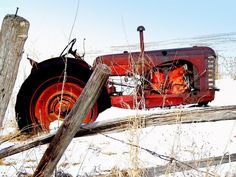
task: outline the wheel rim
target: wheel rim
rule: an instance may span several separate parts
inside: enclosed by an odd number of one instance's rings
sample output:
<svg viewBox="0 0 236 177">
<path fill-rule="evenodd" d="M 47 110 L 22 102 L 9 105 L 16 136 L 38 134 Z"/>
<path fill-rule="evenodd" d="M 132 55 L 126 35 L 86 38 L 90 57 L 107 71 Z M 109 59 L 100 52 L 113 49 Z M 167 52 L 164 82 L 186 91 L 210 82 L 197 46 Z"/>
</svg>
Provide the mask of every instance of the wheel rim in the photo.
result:
<svg viewBox="0 0 236 177">
<path fill-rule="evenodd" d="M 81 82 L 75 79 L 67 78 L 67 82 L 64 83 L 60 82 L 52 82 L 59 79 L 53 78 L 43 83 L 39 87 L 35 92 L 31 100 L 30 109 L 30 114 L 31 120 L 34 125 L 40 124 L 41 128 L 49 130 L 50 123 L 57 120 L 63 120 L 73 107 L 80 95 L 83 89 Z M 94 122 L 98 114 L 98 110 L 96 102 L 94 106 L 84 120 L 84 123 Z"/>
</svg>

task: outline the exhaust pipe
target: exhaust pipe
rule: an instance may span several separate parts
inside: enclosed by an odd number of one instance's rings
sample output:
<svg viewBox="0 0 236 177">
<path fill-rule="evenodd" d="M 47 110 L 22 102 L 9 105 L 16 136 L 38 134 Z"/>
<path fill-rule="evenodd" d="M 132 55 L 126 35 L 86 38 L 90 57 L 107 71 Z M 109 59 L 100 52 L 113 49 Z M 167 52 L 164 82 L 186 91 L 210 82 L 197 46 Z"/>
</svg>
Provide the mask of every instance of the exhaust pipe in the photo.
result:
<svg viewBox="0 0 236 177">
<path fill-rule="evenodd" d="M 145 30 L 144 26 L 139 26 L 137 29 L 138 32 L 139 30 L 140 40 L 140 48 L 142 55 L 144 52 L 144 42 L 143 31 L 145 31 Z"/>
</svg>

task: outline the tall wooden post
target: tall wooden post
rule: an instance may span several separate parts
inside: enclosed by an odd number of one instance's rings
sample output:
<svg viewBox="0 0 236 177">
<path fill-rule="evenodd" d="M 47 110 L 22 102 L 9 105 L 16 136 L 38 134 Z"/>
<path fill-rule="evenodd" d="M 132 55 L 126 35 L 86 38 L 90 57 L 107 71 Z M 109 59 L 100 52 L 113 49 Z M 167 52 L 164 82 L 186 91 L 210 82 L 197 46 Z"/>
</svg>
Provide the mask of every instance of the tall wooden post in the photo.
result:
<svg viewBox="0 0 236 177">
<path fill-rule="evenodd" d="M 3 120 L 6 112 L 7 106 L 8 106 L 13 89 L 18 71 L 19 64 L 22 56 L 24 44 L 27 38 L 29 26 L 29 22 L 25 19 L 21 17 L 14 15 L 6 15 L 3 20 L 3 21 L 0 33 L 0 127 L 2 127 Z"/>
<path fill-rule="evenodd" d="M 74 137 L 77 131 L 80 130 L 80 125 L 82 124 L 83 120 L 89 112 L 93 106 L 99 96 L 106 81 L 110 73 L 110 70 L 107 65 L 99 64 L 96 68 L 82 92 L 79 98 L 75 104 L 73 108 L 65 119 L 63 123 L 58 130 L 55 136 L 49 145 L 44 154 L 33 175 L 33 177 L 47 177 L 51 176 L 55 167 L 69 144 Z"/>
</svg>

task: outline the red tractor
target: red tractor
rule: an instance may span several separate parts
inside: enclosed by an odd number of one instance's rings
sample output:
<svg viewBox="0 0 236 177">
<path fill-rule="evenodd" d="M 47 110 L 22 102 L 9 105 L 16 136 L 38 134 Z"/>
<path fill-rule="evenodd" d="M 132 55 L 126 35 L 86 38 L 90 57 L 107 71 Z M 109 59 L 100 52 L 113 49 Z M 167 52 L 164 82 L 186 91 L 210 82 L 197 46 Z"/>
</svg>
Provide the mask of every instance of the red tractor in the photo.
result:
<svg viewBox="0 0 236 177">
<path fill-rule="evenodd" d="M 83 123 L 89 123 L 95 121 L 99 113 L 112 106 L 129 109 L 140 108 L 168 107 L 184 104 L 193 104 L 206 105 L 214 99 L 215 91 L 215 76 L 216 54 L 210 47 L 197 47 L 161 50 L 144 51 L 143 34 L 144 27 L 137 28 L 140 33 L 140 52 L 129 52 L 125 51 L 119 54 L 113 54 L 100 56 L 96 58 L 92 67 L 87 63 L 76 52 L 72 50 L 75 40 L 70 43 L 71 47 L 66 54 L 63 54 L 59 57 L 46 60 L 40 63 L 34 64 L 31 73 L 22 85 L 18 94 L 15 108 L 18 125 L 22 132 L 30 132 L 33 130 L 48 130 L 50 123 L 56 120 L 63 120 L 68 113 L 72 108 L 97 64 L 102 63 L 108 65 L 112 72 L 98 100 L 85 119 Z M 68 53 L 73 55 L 73 57 L 68 57 Z"/>
</svg>

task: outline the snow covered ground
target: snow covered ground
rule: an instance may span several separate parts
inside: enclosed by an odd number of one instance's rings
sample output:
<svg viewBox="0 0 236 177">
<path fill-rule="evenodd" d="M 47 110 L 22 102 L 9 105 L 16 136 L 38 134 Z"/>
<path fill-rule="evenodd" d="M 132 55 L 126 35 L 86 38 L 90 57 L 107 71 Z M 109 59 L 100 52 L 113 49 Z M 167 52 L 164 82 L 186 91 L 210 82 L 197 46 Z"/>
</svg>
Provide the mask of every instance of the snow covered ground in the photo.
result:
<svg viewBox="0 0 236 177">
<path fill-rule="evenodd" d="M 173 157 L 181 161 L 190 160 L 195 160 L 207 157 L 218 156 L 222 156 L 228 154 L 236 153 L 236 121 L 221 121 L 212 123 L 184 124 L 178 123 L 174 125 L 158 126 L 145 128 L 139 131 L 139 145 L 158 154 Z M 131 138 L 131 132 L 127 131 L 122 133 L 110 134 L 108 136 L 100 135 L 78 138 L 73 140 L 58 164 L 57 170 L 61 170 L 74 176 L 86 176 L 96 174 L 103 172 L 116 171 L 120 169 L 126 169 L 133 166 L 131 162 L 133 157 L 132 148 L 126 144 L 114 139 L 115 138 L 128 143 Z M 19 172 L 32 174 L 47 146 L 47 144 L 39 147 L 8 157 L 0 161 L 0 176 L 17 176 Z M 221 89 L 216 94 L 215 100 L 208 105 L 215 106 L 236 105 L 236 94 L 233 94 L 236 87 L 236 81 L 227 79 L 217 81 L 217 87 Z M 160 165 L 164 165 L 169 162 L 153 155 L 146 151 L 139 149 L 139 153 L 136 154 L 140 168 L 154 167 Z M 132 115 L 146 113 L 149 111 L 126 110 L 117 108 L 110 108 L 99 115 L 98 121 L 116 118 L 125 115 Z M 229 163 L 229 164 L 213 166 L 212 168 L 208 168 L 208 175 L 223 176 L 232 176 L 236 174 L 236 163 Z M 184 172 L 168 175 L 166 174 L 162 176 L 207 176 L 206 174 L 195 170 Z M 18 143 L 14 141 L 4 143 L 0 143 L 0 149 Z M 162 110 L 158 109 L 152 109 L 148 112 L 168 111 L 167 109 Z M 0 135 L 12 130 L 13 129 L 7 128 L 0 133 Z M 191 109 L 184 107 L 180 107 L 176 109 Z M 202 168 L 202 171 L 207 170 Z"/>
</svg>

